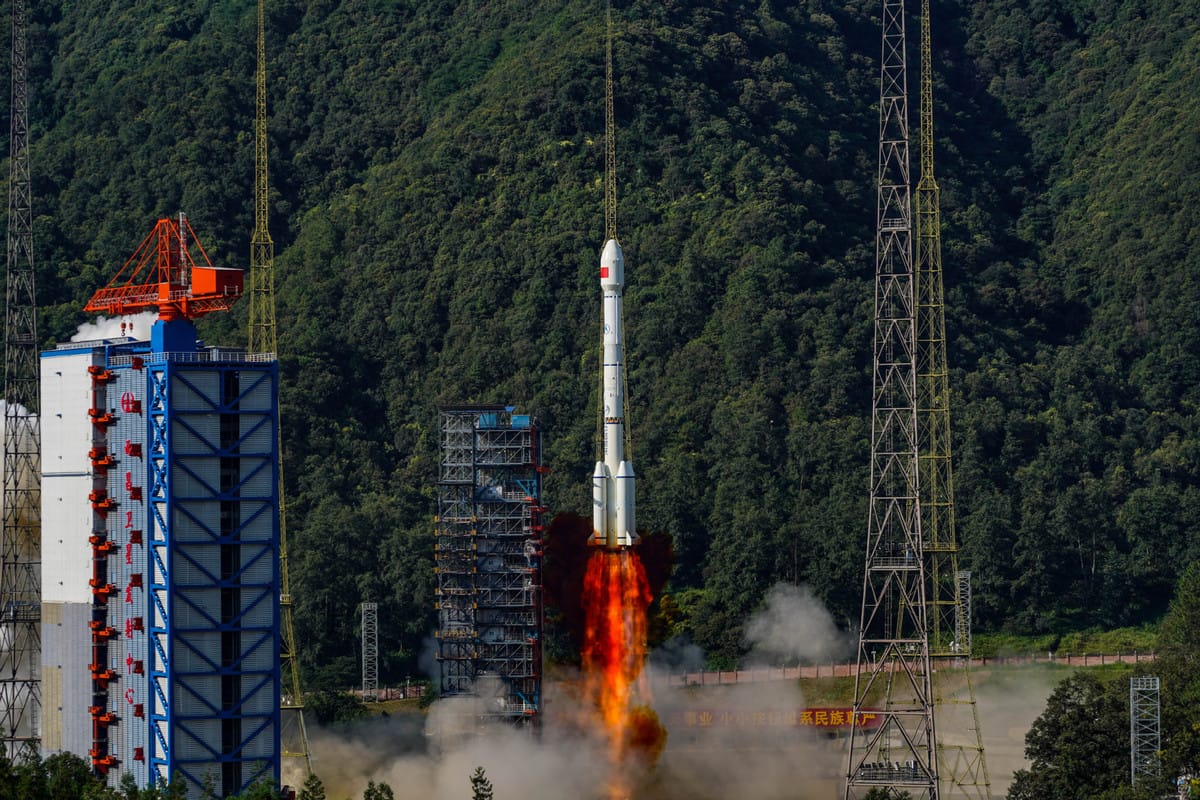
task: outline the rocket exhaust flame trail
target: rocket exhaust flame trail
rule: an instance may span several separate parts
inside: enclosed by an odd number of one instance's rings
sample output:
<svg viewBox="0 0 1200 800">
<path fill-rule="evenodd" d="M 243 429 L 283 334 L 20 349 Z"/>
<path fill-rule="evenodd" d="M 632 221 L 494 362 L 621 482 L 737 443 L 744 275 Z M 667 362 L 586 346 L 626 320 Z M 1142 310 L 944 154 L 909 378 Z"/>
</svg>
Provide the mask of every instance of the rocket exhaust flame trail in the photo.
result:
<svg viewBox="0 0 1200 800">
<path fill-rule="evenodd" d="M 584 581 L 585 638 L 582 656 L 587 697 L 594 703 L 599 713 L 613 771 L 607 789 L 608 797 L 614 800 L 630 796 L 630 770 L 637 765 L 630 760 L 636 748 L 645 747 L 645 709 L 648 692 L 642 677 L 647 629 L 647 610 L 652 596 L 642 563 L 631 547 L 614 550 L 596 550 L 590 556 Z"/>
</svg>

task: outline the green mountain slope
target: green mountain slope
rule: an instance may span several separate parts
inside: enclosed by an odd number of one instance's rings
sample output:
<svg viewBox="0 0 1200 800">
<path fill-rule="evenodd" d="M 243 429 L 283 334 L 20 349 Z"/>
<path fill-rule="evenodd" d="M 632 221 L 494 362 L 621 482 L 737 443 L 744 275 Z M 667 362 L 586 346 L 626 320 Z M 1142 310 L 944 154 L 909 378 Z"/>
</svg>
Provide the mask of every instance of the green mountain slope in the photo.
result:
<svg viewBox="0 0 1200 800">
<path fill-rule="evenodd" d="M 357 602 L 379 601 L 385 676 L 413 673 L 432 624 L 432 536 L 438 403 L 512 402 L 537 415 L 543 423 L 551 508 L 584 510 L 594 447 L 599 309 L 595 264 L 603 233 L 603 5 L 352 0 L 272 3 L 268 11 L 271 159 L 293 578 L 302 653 L 316 682 L 353 683 Z M 1196 13 L 1157 3 L 935 3 L 938 131 L 963 566 L 974 570 L 979 625 L 1037 631 L 1141 621 L 1161 615 L 1178 570 L 1195 555 L 1192 530 L 1199 514 L 1193 293 L 1196 100 L 1189 81 L 1198 67 Z M 688 633 L 715 655 L 737 655 L 741 623 L 775 581 L 808 582 L 848 628 L 858 616 L 865 523 L 878 36 L 875 2 L 713 3 L 632 0 L 615 5 L 620 228 L 628 265 L 627 344 L 641 527 L 673 535 L 677 560 L 664 634 Z M 47 340 L 69 336 L 83 300 L 110 277 L 157 217 L 183 209 L 218 263 L 245 264 L 252 212 L 253 5 L 219 0 L 182 7 L 142 0 L 117 6 L 88 0 L 39 4 L 31 27 L 34 160 L 40 281 Z M 245 310 L 204 324 L 211 341 L 244 340 Z"/>
</svg>

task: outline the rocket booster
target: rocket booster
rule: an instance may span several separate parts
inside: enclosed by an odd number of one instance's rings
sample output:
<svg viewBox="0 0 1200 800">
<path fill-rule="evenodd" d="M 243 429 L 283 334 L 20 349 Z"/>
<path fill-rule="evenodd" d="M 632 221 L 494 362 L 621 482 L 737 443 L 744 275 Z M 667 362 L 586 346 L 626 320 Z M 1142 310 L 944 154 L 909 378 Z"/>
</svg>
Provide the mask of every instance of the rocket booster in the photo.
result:
<svg viewBox="0 0 1200 800">
<path fill-rule="evenodd" d="M 604 246 L 600 261 L 600 285 L 602 290 L 603 322 L 602 350 L 603 460 L 597 462 L 593 476 L 593 532 L 588 544 L 611 549 L 629 547 L 636 543 L 634 470 L 625 453 L 622 306 L 622 296 L 624 281 L 624 261 L 620 246 L 615 239 L 609 239 Z"/>
</svg>

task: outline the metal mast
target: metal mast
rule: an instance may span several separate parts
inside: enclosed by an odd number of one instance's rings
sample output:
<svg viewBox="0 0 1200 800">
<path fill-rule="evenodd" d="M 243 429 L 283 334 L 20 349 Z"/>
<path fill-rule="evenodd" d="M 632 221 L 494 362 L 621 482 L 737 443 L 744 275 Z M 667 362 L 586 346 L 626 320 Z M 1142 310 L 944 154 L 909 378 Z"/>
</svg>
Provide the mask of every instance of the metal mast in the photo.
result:
<svg viewBox="0 0 1200 800">
<path fill-rule="evenodd" d="M 274 244 L 269 232 L 269 203 L 264 0 L 259 0 L 257 7 L 257 50 L 255 128 L 255 225 L 251 241 L 250 274 L 249 351 L 259 353 L 278 353 L 274 283 Z M 306 776 L 312 773 L 311 761 L 303 710 L 304 706 L 293 621 L 293 605 L 289 578 L 282 438 L 280 425 L 279 438 L 279 504 L 281 597 L 280 602 L 282 640 L 281 645 L 281 675 L 282 757 L 303 760 Z"/>
<path fill-rule="evenodd" d="M 613 67 L 613 31 L 611 1 L 606 4 L 606 69 L 605 92 L 605 198 L 605 241 L 617 238 L 616 212 L 617 208 L 616 185 L 615 116 L 614 106 Z"/>
<path fill-rule="evenodd" d="M 930 582 L 928 601 L 930 655 L 944 666 L 935 682 L 935 702 L 939 724 L 938 757 L 943 788 L 966 797 L 990 800 L 990 786 L 970 665 L 969 573 L 959 573 L 951 456 L 948 368 L 940 223 L 940 191 L 935 177 L 931 27 L 930 0 L 922 0 L 920 24 L 920 91 L 919 95 L 920 179 L 915 189 L 917 286 L 918 383 L 922 530 Z M 948 666 L 957 666 L 965 679 L 965 696 L 953 697 L 944 686 Z"/>
<path fill-rule="evenodd" d="M 1160 777 L 1161 769 L 1159 754 L 1161 747 L 1160 722 L 1160 679 L 1156 676 L 1130 678 L 1131 783 L 1134 787 L 1146 780 L 1152 781 Z"/>
<path fill-rule="evenodd" d="M 939 794 L 927 619 L 924 545 L 921 528 L 918 454 L 916 333 L 904 0 L 882 1 L 882 51 L 880 81 L 872 415 L 868 529 L 851 738 L 847 765 L 845 797 L 849 800 L 882 790 L 889 797 L 905 792 L 918 799 L 937 800 Z"/>
<path fill-rule="evenodd" d="M 8 758 L 15 758 L 25 747 L 36 753 L 39 738 L 40 682 L 40 445 L 38 349 L 32 234 L 31 184 L 29 155 L 25 1 L 14 0 L 12 11 L 10 162 L 8 217 L 4 398 L 3 524 L 0 534 L 0 732 Z"/>
<path fill-rule="evenodd" d="M 361 638 L 362 700 L 372 702 L 378 701 L 378 641 L 377 618 L 378 603 L 363 602 L 361 606 Z"/>
<path fill-rule="evenodd" d="M 617 231 L 617 172 L 615 138 L 616 128 L 615 122 L 613 41 L 614 37 L 611 0 L 606 1 L 605 67 L 605 173 L 604 180 L 605 242 L 612 240 L 619 242 Z M 601 399 L 597 404 L 596 451 L 601 454 L 604 423 L 603 403 Z M 625 456 L 632 462 L 632 447 L 631 428 L 626 407 L 623 439 Z M 629 399 L 627 368 L 622 338 L 621 347 L 621 376 L 623 396 Z M 603 374 L 601 370 L 599 398 L 604 396 Z M 601 318 L 601 341 L 603 337 L 604 322 Z"/>
</svg>

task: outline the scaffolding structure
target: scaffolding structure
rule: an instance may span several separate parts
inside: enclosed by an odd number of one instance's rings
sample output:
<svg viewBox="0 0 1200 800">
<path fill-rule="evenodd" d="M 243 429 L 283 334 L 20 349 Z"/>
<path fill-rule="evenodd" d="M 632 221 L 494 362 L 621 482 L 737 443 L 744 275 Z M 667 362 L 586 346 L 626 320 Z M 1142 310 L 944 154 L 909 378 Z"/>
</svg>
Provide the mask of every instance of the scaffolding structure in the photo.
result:
<svg viewBox="0 0 1200 800">
<path fill-rule="evenodd" d="M 537 726 L 541 709 L 542 613 L 541 566 L 542 545 L 540 433 L 533 419 L 503 406 L 463 406 L 443 409 L 440 415 L 441 455 L 436 534 L 439 688 L 440 697 L 470 696 L 482 699 L 480 716 Z"/>
<path fill-rule="evenodd" d="M 376 702 L 378 698 L 378 639 L 377 618 L 378 604 L 365 602 L 361 606 L 361 637 L 362 699 L 366 702 Z"/>
<path fill-rule="evenodd" d="M 11 97 L 6 284 L 4 392 L 3 521 L 0 536 L 0 738 L 6 756 L 14 760 L 24 751 L 36 752 L 40 741 L 41 661 L 40 558 L 41 554 L 40 441 L 37 316 L 32 245 L 32 212 L 28 130 L 26 3 L 16 0 L 12 6 Z"/>
<path fill-rule="evenodd" d="M 1161 745 L 1160 720 L 1160 680 L 1156 675 L 1130 678 L 1130 736 L 1131 758 L 1131 784 L 1135 786 L 1143 780 L 1157 780 L 1162 772 L 1158 756 Z"/>
<path fill-rule="evenodd" d="M 917 413 L 917 355 L 905 22 L 904 0 L 884 0 L 882 10 L 882 51 L 880 80 L 872 409 L 868 519 L 862 605 L 852 721 L 845 787 L 845 800 L 858 800 L 870 796 L 901 796 L 902 792 L 919 800 L 938 800 L 939 788 L 927 604 L 928 587 L 922 526 Z M 876 713 L 877 727 L 864 725 L 866 713 Z"/>
</svg>

